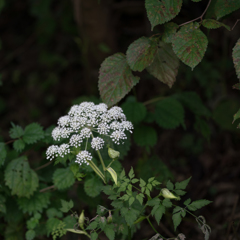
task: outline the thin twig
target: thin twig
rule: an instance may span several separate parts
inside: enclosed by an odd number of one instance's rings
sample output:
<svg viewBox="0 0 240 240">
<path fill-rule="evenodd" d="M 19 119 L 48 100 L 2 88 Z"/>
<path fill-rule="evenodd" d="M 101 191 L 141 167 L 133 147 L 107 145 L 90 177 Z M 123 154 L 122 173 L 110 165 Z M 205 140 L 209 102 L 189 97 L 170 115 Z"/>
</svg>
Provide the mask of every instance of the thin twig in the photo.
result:
<svg viewBox="0 0 240 240">
<path fill-rule="evenodd" d="M 12 140 L 11 140 L 5 143 L 5 145 L 9 144 L 17 140 L 18 139 L 14 139 Z"/>
<path fill-rule="evenodd" d="M 202 14 L 202 15 L 194 19 L 179 25 L 179 27 L 187 24 L 197 20 L 200 19 L 201 19 L 201 23 L 203 19 L 203 17 L 205 14 L 211 2 L 211 0 L 209 0 L 209 1 L 206 8 Z"/>
<path fill-rule="evenodd" d="M 233 30 L 237 24 L 240 20 L 240 19 L 237 19 L 237 20 L 231 30 Z"/>
<path fill-rule="evenodd" d="M 44 192 L 54 188 L 56 187 L 53 185 L 48 187 L 47 187 L 40 190 L 39 192 Z"/>
<path fill-rule="evenodd" d="M 34 169 L 34 171 L 37 171 L 41 169 L 46 167 L 52 163 L 50 160 L 49 162 L 41 166 Z"/>
</svg>

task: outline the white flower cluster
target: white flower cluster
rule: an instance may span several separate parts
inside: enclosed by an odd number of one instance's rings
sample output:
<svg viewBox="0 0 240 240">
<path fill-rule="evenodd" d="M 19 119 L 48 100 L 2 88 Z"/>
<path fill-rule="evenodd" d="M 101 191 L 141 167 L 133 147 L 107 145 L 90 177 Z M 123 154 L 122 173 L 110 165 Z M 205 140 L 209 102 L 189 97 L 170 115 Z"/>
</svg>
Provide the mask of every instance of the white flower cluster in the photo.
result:
<svg viewBox="0 0 240 240">
<path fill-rule="evenodd" d="M 57 127 L 53 129 L 52 134 L 53 139 L 57 141 L 64 139 L 69 138 L 69 142 L 67 145 L 66 143 L 59 146 L 55 145 L 50 146 L 46 151 L 47 159 L 53 160 L 52 159 L 59 156 L 62 157 L 70 153 L 70 147 L 76 147 L 74 148 L 80 147 L 84 140 L 87 139 L 92 138 L 91 143 L 91 148 L 95 150 L 103 149 L 104 144 L 104 140 L 100 137 L 94 137 L 93 133 L 96 132 L 100 135 L 105 135 L 109 137 L 116 144 L 124 143 L 123 142 L 127 137 L 125 131 L 132 133 L 133 127 L 132 122 L 126 121 L 126 117 L 123 112 L 121 108 L 116 106 L 108 110 L 106 104 L 102 103 L 96 105 L 91 102 L 84 102 L 80 104 L 72 106 L 70 110 L 67 115 L 59 118 Z M 85 150 L 76 155 L 76 160 L 79 164 L 86 163 L 92 159 L 91 153 Z"/>
</svg>

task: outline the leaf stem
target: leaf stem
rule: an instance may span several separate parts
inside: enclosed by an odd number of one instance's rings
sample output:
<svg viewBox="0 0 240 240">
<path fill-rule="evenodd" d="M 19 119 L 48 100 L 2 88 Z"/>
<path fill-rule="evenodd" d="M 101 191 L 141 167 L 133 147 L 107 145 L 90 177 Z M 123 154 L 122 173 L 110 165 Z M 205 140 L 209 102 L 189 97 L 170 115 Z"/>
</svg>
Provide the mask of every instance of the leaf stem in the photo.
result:
<svg viewBox="0 0 240 240">
<path fill-rule="evenodd" d="M 205 14 L 207 10 L 208 9 L 211 2 L 211 0 L 209 0 L 209 1 L 206 8 L 205 9 L 201 16 L 198 17 L 194 19 L 179 25 L 179 27 L 187 24 L 197 20 L 200 19 L 201 19 L 201 23 L 203 19 L 203 17 Z"/>
<path fill-rule="evenodd" d="M 96 172 L 98 176 L 102 178 L 103 181 L 106 185 L 106 179 L 103 174 L 99 169 L 94 163 L 93 161 L 88 161 L 89 164 L 92 169 Z"/>
<path fill-rule="evenodd" d="M 147 101 L 143 103 L 143 105 L 147 105 L 158 101 L 163 99 L 166 97 L 156 97 L 158 98 L 154 98 Z"/>
<path fill-rule="evenodd" d="M 154 231 L 162 237 L 157 231 L 152 224 L 149 218 L 149 217 L 148 215 L 147 219 L 150 225 Z"/>
<path fill-rule="evenodd" d="M 49 161 L 49 162 L 45 164 L 34 169 L 34 171 L 37 171 L 41 169 L 46 167 L 52 163 L 52 161 Z"/>
</svg>

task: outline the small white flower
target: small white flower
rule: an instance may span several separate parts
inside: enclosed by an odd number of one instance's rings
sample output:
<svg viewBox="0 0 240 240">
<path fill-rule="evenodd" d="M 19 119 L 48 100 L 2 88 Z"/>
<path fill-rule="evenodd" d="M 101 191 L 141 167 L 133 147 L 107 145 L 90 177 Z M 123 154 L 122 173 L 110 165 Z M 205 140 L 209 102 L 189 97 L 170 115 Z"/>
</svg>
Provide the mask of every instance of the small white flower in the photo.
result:
<svg viewBox="0 0 240 240">
<path fill-rule="evenodd" d="M 51 145 L 53 146 L 48 147 L 47 152 L 46 150 L 47 159 L 50 159 L 50 162 L 53 158 L 58 157 L 58 148 L 60 148 L 56 145 Z"/>
<path fill-rule="evenodd" d="M 123 130 L 127 130 L 131 133 L 133 132 L 131 131 L 135 128 L 133 128 L 133 124 L 129 121 L 123 121 L 121 124 L 121 126 Z"/>
<path fill-rule="evenodd" d="M 90 153 L 88 151 L 84 150 L 85 151 L 82 151 L 76 155 L 76 160 L 75 162 L 79 163 L 81 165 L 82 163 L 86 163 L 88 166 L 89 162 L 88 164 L 87 160 L 90 161 L 91 161 L 92 157 Z"/>
<path fill-rule="evenodd" d="M 114 143 L 119 145 L 121 143 L 118 141 L 122 140 L 127 139 L 127 138 L 124 132 L 119 130 L 117 130 L 113 132 L 110 136 L 110 137 Z"/>
<path fill-rule="evenodd" d="M 115 121 L 114 121 L 110 124 L 110 128 L 114 130 L 120 130 L 121 128 L 121 124 L 119 122 Z"/>
<path fill-rule="evenodd" d="M 119 107 L 115 106 L 113 107 L 109 110 L 108 111 L 109 116 L 113 119 L 116 120 L 120 117 L 123 112 L 123 110 Z"/>
<path fill-rule="evenodd" d="M 73 134 L 75 135 L 72 135 L 69 142 L 70 144 L 70 146 L 79 147 L 80 147 L 81 144 L 83 140 L 82 139 L 81 135 L 77 134 Z"/>
<path fill-rule="evenodd" d="M 70 153 L 69 145 L 67 144 L 61 144 L 58 149 L 58 152 L 60 157 L 64 157 L 66 155 Z"/>
<path fill-rule="evenodd" d="M 68 113 L 69 116 L 73 116 L 78 115 L 79 111 L 79 105 L 73 105 Z"/>
<path fill-rule="evenodd" d="M 107 106 L 106 104 L 102 103 L 101 103 L 97 105 L 96 106 L 95 108 L 97 112 L 102 112 L 100 113 L 106 112 L 108 107 Z"/>
<path fill-rule="evenodd" d="M 99 134 L 107 135 L 108 134 L 110 130 L 109 131 L 110 128 L 108 124 L 104 123 L 101 123 L 99 124 L 97 129 Z"/>
<path fill-rule="evenodd" d="M 83 128 L 81 131 L 81 137 L 84 138 L 89 138 L 91 135 L 91 130 L 88 128 Z"/>
<path fill-rule="evenodd" d="M 62 128 L 61 131 L 61 137 L 64 138 L 69 138 L 71 132 L 69 128 Z"/>
<path fill-rule="evenodd" d="M 104 140 L 102 138 L 96 137 L 97 138 L 93 138 L 91 142 L 91 147 L 96 150 L 102 149 L 104 144 Z"/>
<path fill-rule="evenodd" d="M 65 127 L 69 124 L 70 120 L 70 118 L 67 114 L 66 116 L 60 117 L 58 121 L 58 123 L 61 127 Z"/>
<path fill-rule="evenodd" d="M 61 128 L 57 127 L 55 127 L 52 132 L 52 136 L 55 141 L 60 141 L 60 140 L 62 136 L 61 137 L 62 133 Z"/>
</svg>

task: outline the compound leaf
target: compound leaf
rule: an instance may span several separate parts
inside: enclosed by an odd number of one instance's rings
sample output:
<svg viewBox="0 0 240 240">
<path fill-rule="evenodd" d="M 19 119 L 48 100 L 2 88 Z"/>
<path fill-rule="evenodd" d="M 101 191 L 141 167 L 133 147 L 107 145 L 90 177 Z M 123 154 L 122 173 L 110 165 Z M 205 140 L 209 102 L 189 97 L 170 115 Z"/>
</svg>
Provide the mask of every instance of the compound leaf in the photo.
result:
<svg viewBox="0 0 240 240">
<path fill-rule="evenodd" d="M 239 9 L 240 7 L 240 1 L 238 0 L 217 0 L 215 4 L 214 11 L 215 9 L 215 13 L 217 17 L 217 19 L 218 19 L 234 11 Z"/>
<path fill-rule="evenodd" d="M 147 13 L 147 15 L 152 27 L 151 26 L 152 31 L 154 27 L 159 24 L 162 24 L 169 21 L 175 17 L 180 11 L 182 4 L 182 0 L 161 0 L 163 1 L 155 0 L 146 0 L 145 2 L 145 6 Z"/>
<path fill-rule="evenodd" d="M 175 189 L 179 189 L 184 190 L 187 186 L 191 178 L 190 176 L 189 178 L 183 181 L 175 183 Z"/>
<path fill-rule="evenodd" d="M 230 31 L 230 27 L 224 24 L 213 19 L 204 19 L 202 23 L 203 26 L 209 29 L 216 29 L 221 27 L 225 27 L 226 29 Z"/>
<path fill-rule="evenodd" d="M 157 134 L 154 128 L 150 127 L 151 126 L 139 125 L 141 126 L 136 126 L 134 130 L 134 134 L 133 137 L 136 144 L 143 147 L 146 146 L 152 147 L 156 144 L 157 140 Z"/>
<path fill-rule="evenodd" d="M 159 205 L 155 212 L 155 215 L 154 213 L 157 223 L 159 224 L 160 221 L 162 217 L 165 212 L 165 207 L 163 205 Z"/>
<path fill-rule="evenodd" d="M 167 129 L 173 129 L 177 127 L 181 124 L 184 125 L 184 110 L 182 106 L 179 102 L 172 98 L 165 98 L 156 104 L 155 115 L 155 120 L 158 124 L 159 126 L 164 128 Z"/>
<path fill-rule="evenodd" d="M 127 51 L 126 54 L 127 61 L 130 67 L 133 71 L 137 71 L 141 72 L 142 71 L 153 62 L 154 57 L 157 51 L 157 42 L 146 37 L 141 37 L 135 41 L 129 46 Z"/>
<path fill-rule="evenodd" d="M 22 128 L 22 127 L 19 126 L 12 123 L 11 122 L 12 127 L 9 132 L 10 137 L 13 139 L 19 138 L 23 136 L 24 132 Z"/>
<path fill-rule="evenodd" d="M 37 123 L 32 123 L 27 126 L 26 127 L 24 131 L 23 138 L 24 142 L 28 144 L 30 144 L 34 143 L 43 138 L 44 138 L 44 132 L 42 127 Z"/>
<path fill-rule="evenodd" d="M 211 203 L 212 201 L 207 200 L 203 199 L 201 200 L 193 201 L 189 206 L 188 204 L 187 208 L 192 211 L 194 211 L 203 207 Z"/>
<path fill-rule="evenodd" d="M 239 38 L 236 44 L 233 49 L 233 54 L 232 52 L 234 66 L 236 71 L 237 76 L 240 80 L 240 40 Z"/>
<path fill-rule="evenodd" d="M 7 186 L 11 189 L 11 193 L 12 195 L 16 194 L 20 197 L 30 197 L 37 188 L 38 186 L 38 177 L 36 173 L 31 169 L 27 160 L 26 156 L 22 156 L 22 157 L 16 159 L 10 162 L 7 166 L 5 172 L 5 181 Z"/>
<path fill-rule="evenodd" d="M 166 43 L 172 43 L 173 38 L 176 33 L 177 29 L 178 29 L 178 25 L 177 24 L 173 22 L 169 22 L 169 23 L 164 24 L 164 32 L 162 36 L 162 41 Z"/>
<path fill-rule="evenodd" d="M 21 138 L 19 139 L 15 141 L 14 140 L 13 147 L 17 152 L 21 152 L 25 147 L 25 143 Z"/>
<path fill-rule="evenodd" d="M 69 167 L 67 168 L 62 168 L 56 169 L 53 175 L 53 182 L 56 188 L 59 188 L 57 189 L 62 190 L 68 188 L 74 184 L 75 180 L 74 174 L 73 173 Z"/>
<path fill-rule="evenodd" d="M 91 197 L 95 197 L 99 195 L 102 189 L 103 183 L 102 185 L 102 181 L 99 178 L 95 177 L 89 179 L 84 182 L 84 189 L 87 195 Z"/>
<path fill-rule="evenodd" d="M 181 222 L 182 220 L 181 214 L 181 211 L 178 212 L 172 215 L 173 222 L 174 224 L 174 226 L 175 232 L 177 227 Z"/>
<path fill-rule="evenodd" d="M 156 54 L 154 59 L 152 63 L 149 67 L 146 68 L 149 73 L 165 84 L 166 84 L 171 88 L 176 79 L 176 76 L 178 71 L 179 65 L 179 61 L 172 49 L 171 45 L 160 41 L 158 45 L 157 53 Z"/>
<path fill-rule="evenodd" d="M 37 212 L 42 212 L 42 210 L 48 206 L 50 202 L 50 193 L 47 192 L 45 193 L 36 192 L 31 198 L 25 198 L 27 197 L 21 198 L 20 198 L 17 200 L 19 207 L 23 212 L 23 213 L 27 213 L 31 214 Z"/>
<path fill-rule="evenodd" d="M 139 77 L 135 77 L 132 73 L 130 68 L 127 63 L 125 55 L 121 53 L 117 53 L 105 59 L 101 65 L 99 73 L 99 89 L 102 100 L 106 103 L 109 107 L 120 101 L 131 89 L 135 85 L 139 82 Z"/>
<path fill-rule="evenodd" d="M 122 216 L 124 217 L 128 225 L 129 223 L 130 227 L 136 220 L 138 216 L 139 212 L 139 211 L 133 208 L 130 208 L 122 207 L 120 211 Z"/>
<path fill-rule="evenodd" d="M 65 213 L 66 213 L 72 208 L 73 208 L 74 205 L 72 200 L 68 201 L 61 199 L 61 204 L 62 206 L 59 210 Z"/>
<path fill-rule="evenodd" d="M 5 148 L 5 143 L 4 142 L 0 142 L 0 165 L 3 165 L 5 161 L 5 159 L 7 155 L 6 146 Z"/>
<path fill-rule="evenodd" d="M 199 24 L 197 23 L 190 23 L 180 28 L 180 30 L 176 33 L 174 38 L 172 42 L 173 46 L 173 50 L 180 60 L 193 69 L 202 59 L 204 55 L 207 48 L 208 41 L 206 36 L 204 34 L 199 28 Z"/>
<path fill-rule="evenodd" d="M 114 226 L 115 225 L 110 224 L 112 225 L 106 225 L 104 229 L 104 233 L 105 233 L 109 240 L 114 240 L 115 238 L 115 231 L 113 230 Z"/>
</svg>

